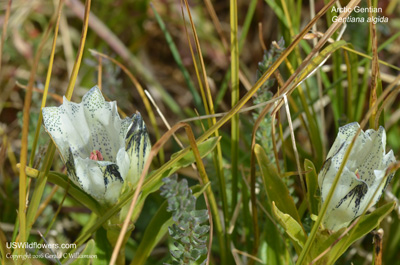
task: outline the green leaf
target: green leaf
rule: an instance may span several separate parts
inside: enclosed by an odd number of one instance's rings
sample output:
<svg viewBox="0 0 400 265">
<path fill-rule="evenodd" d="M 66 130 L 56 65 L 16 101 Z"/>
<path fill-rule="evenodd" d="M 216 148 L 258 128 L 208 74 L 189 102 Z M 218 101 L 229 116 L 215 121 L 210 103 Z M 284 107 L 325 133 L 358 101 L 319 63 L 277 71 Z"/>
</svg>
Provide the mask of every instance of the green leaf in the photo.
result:
<svg viewBox="0 0 400 265">
<path fill-rule="evenodd" d="M 211 186 L 211 182 L 209 182 L 202 185 L 196 185 L 191 187 L 192 191 L 193 191 L 193 195 L 197 198 L 201 195 L 202 195 L 203 191 L 204 193 L 206 189 L 207 189 L 210 184 Z"/>
<path fill-rule="evenodd" d="M 273 209 L 273 213 L 276 219 L 277 219 L 291 239 L 302 249 L 303 248 L 307 238 L 303 230 L 301 225 L 293 219 L 290 215 L 282 213 L 276 206 L 274 201 L 272 205 Z"/>
<path fill-rule="evenodd" d="M 292 197 L 291 197 L 287 188 L 281 177 L 279 175 L 274 165 L 269 160 L 263 149 L 260 145 L 256 144 L 254 150 L 261 172 L 263 180 L 264 186 L 268 195 L 268 199 L 271 203 L 275 202 L 278 208 L 282 210 L 285 213 L 289 214 L 297 223 L 301 224 L 301 221 L 299 215 Z"/>
<path fill-rule="evenodd" d="M 275 221 L 274 223 L 272 218 L 266 218 L 264 226 L 260 239 L 260 244 L 257 258 L 258 257 L 264 262 L 256 262 L 257 265 L 265 264 L 272 265 L 288 265 L 292 264 L 290 255 L 288 251 L 289 248 L 284 244 L 290 244 L 285 238 L 281 236 L 280 231 L 278 226 Z M 272 209 L 267 209 L 273 207 L 265 203 L 266 210 L 271 213 Z"/>
<path fill-rule="evenodd" d="M 346 58 L 347 71 L 348 75 L 347 77 L 348 81 L 348 100 L 347 115 L 349 120 L 351 121 L 356 120 L 354 111 L 356 110 L 356 107 L 358 103 L 358 98 L 357 96 L 359 92 L 358 79 L 358 57 L 356 53 L 346 51 L 345 55 L 346 55 L 347 60 Z M 349 43 L 348 42 L 347 46 L 352 49 L 354 50 L 353 44 Z"/>
<path fill-rule="evenodd" d="M 82 253 L 80 253 L 79 257 L 70 264 L 74 265 L 89 265 L 92 260 L 96 259 L 95 252 L 95 243 L 93 239 L 91 239 L 86 245 L 86 246 Z"/>
<path fill-rule="evenodd" d="M 164 202 L 154 216 L 148 225 L 145 231 L 139 246 L 133 259 L 131 263 L 133 265 L 138 265 L 145 264 L 146 261 L 151 252 L 164 235 L 168 232 L 168 227 L 172 225 L 173 221 L 171 217 L 171 213 L 166 211 L 167 206 L 167 202 L 165 200 Z"/>
<path fill-rule="evenodd" d="M 329 45 L 316 56 L 307 66 L 303 69 L 295 80 L 294 83 L 299 83 L 309 76 L 325 59 L 338 49 L 343 46 L 346 45 L 346 41 L 342 40 L 333 43 Z"/>
<path fill-rule="evenodd" d="M 108 239 L 107 241 L 107 231 L 102 227 L 100 227 L 96 232 L 96 253 L 97 257 L 96 261 L 96 265 L 104 265 L 109 264 L 111 257 L 113 249 Z"/>
<path fill-rule="evenodd" d="M 318 176 L 314 165 L 310 160 L 306 159 L 305 158 L 304 166 L 305 170 L 307 173 L 305 174 L 307 187 L 307 197 L 311 207 L 311 213 L 317 216 L 319 207 L 320 200 L 318 196 L 317 197 L 318 185 Z"/>
<path fill-rule="evenodd" d="M 203 157 L 210 153 L 216 146 L 218 143 L 221 137 L 211 137 L 197 146 L 201 157 Z M 188 166 L 195 162 L 195 158 L 193 152 L 194 151 L 191 151 L 181 158 L 178 162 L 174 164 L 174 167 L 178 167 L 180 168 Z M 171 156 L 171 159 L 179 155 L 182 151 L 179 151 Z"/>
<path fill-rule="evenodd" d="M 301 104 L 302 107 L 306 116 L 308 124 L 307 130 L 309 134 L 310 139 L 312 139 L 311 144 L 314 151 L 313 150 L 314 156 L 314 162 L 318 165 L 316 166 L 321 166 L 323 162 L 323 157 L 318 154 L 322 154 L 322 143 L 321 134 L 316 121 L 314 113 L 313 105 L 308 103 L 304 92 L 300 85 L 297 89 L 297 90 Z M 310 110 L 311 107 L 311 112 Z"/>
</svg>

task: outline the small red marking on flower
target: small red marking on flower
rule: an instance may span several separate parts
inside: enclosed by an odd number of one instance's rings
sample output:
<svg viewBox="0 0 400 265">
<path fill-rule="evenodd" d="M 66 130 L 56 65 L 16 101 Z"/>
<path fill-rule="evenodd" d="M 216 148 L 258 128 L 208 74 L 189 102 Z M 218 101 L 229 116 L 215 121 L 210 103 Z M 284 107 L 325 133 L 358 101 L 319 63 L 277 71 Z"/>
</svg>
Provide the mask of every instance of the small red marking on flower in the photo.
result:
<svg viewBox="0 0 400 265">
<path fill-rule="evenodd" d="M 360 176 L 358 172 L 355 173 L 357 178 L 360 179 Z"/>
<path fill-rule="evenodd" d="M 92 151 L 89 158 L 92 160 L 99 161 L 103 161 L 104 159 L 99 150 L 96 150 Z"/>
</svg>

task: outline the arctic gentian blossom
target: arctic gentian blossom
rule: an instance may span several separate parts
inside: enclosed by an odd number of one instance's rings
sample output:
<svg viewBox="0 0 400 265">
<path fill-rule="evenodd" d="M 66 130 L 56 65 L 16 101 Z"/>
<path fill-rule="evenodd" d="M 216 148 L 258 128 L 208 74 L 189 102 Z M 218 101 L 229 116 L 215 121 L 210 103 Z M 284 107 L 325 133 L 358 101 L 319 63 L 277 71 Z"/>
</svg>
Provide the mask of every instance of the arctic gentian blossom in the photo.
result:
<svg viewBox="0 0 400 265">
<path fill-rule="evenodd" d="M 135 184 L 140 176 L 151 147 L 149 137 L 143 120 L 139 112 L 122 120 L 118 114 L 116 102 L 106 102 L 99 89 L 96 85 L 84 95 L 82 102 L 78 104 L 69 101 L 64 97 L 63 104 L 59 107 L 47 107 L 42 109 L 44 127 L 55 143 L 66 166 L 69 178 L 79 187 L 98 201 L 103 205 L 111 205 L 117 201 L 124 184 Z"/>
<path fill-rule="evenodd" d="M 384 181 L 385 174 L 390 164 L 396 161 L 392 150 L 387 153 L 385 152 L 386 140 L 386 135 L 384 127 L 380 127 L 378 131 L 370 129 L 366 131 L 362 131 L 357 138 L 349 157 L 347 161 L 328 207 L 323 223 L 325 227 L 331 230 L 337 230 L 348 225 L 352 220 L 362 214 L 371 200 L 373 205 L 377 203 L 394 174 L 389 175 Z M 357 131 L 360 127 L 358 123 L 354 122 L 339 128 L 339 132 L 335 141 L 328 154 L 322 169 L 318 176 L 318 181 L 321 192 L 322 201 L 325 201 L 336 175 L 343 160 L 345 153 Z"/>
</svg>

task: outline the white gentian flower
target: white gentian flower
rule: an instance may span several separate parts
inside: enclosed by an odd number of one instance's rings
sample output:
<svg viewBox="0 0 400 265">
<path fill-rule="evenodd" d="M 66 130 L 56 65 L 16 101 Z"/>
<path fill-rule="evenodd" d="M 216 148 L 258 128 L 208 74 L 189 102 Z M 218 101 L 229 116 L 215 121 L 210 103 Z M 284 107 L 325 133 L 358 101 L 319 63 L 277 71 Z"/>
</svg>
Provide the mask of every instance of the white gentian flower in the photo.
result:
<svg viewBox="0 0 400 265">
<path fill-rule="evenodd" d="M 386 138 L 385 128 L 380 127 L 378 131 L 370 129 L 365 132 L 363 130 L 358 136 L 341 175 L 338 184 L 328 207 L 323 223 L 325 227 L 331 230 L 337 230 L 348 225 L 352 220 L 361 214 L 372 200 L 372 205 L 376 204 L 393 176 L 392 174 L 382 181 L 390 164 L 396 161 L 392 150 L 385 154 Z M 335 177 L 343 160 L 346 151 L 357 131 L 360 127 L 358 123 L 354 122 L 346 125 L 340 128 L 336 139 L 327 156 L 328 157 L 323 166 L 321 171 L 318 176 L 318 182 L 321 192 L 322 202 L 326 199 Z"/>
<path fill-rule="evenodd" d="M 118 114 L 116 102 L 106 102 L 99 89 L 96 85 L 84 95 L 82 102 L 78 104 L 69 101 L 64 97 L 63 104 L 59 107 L 47 107 L 42 109 L 44 127 L 54 141 L 67 168 L 69 178 L 77 185 L 103 205 L 110 205 L 117 201 L 124 183 L 136 183 L 140 175 L 151 148 L 149 137 L 143 119 L 139 113 L 133 115 L 122 120 Z"/>
</svg>

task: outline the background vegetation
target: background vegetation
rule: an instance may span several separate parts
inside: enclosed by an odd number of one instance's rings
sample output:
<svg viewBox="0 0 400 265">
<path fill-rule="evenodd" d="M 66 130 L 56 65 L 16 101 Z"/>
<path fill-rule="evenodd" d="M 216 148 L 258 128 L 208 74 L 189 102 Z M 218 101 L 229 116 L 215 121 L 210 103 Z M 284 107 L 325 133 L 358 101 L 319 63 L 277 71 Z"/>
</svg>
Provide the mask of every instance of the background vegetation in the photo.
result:
<svg viewBox="0 0 400 265">
<path fill-rule="evenodd" d="M 184 130 L 177 130 L 176 139 L 170 138 L 154 159 L 151 168 L 156 181 L 143 205 L 135 210 L 134 230 L 125 247 L 125 259 L 132 264 L 161 264 L 172 261 L 169 251 L 175 241 L 167 236 L 170 223 L 164 199 L 157 189 L 162 185 L 161 178 L 178 169 L 179 178 L 187 178 L 189 186 L 209 184 L 203 188 L 196 186 L 197 209 L 206 209 L 208 205 L 199 191 L 206 191 L 213 219 L 208 237 L 212 242 L 209 259 L 210 264 L 294 264 L 300 253 L 274 215 L 271 197 L 253 151 L 255 142 L 262 147 L 270 171 L 280 177 L 294 202 L 296 214 L 308 235 L 314 222 L 310 213 L 317 215 L 319 208 L 307 209 L 303 179 L 308 174 L 318 174 L 340 126 L 355 121 L 370 120 L 365 128 L 383 125 L 387 133 L 387 150 L 393 149 L 396 157 L 400 150 L 400 115 L 398 95 L 400 60 L 400 1 L 361 1 L 360 6 L 382 7 L 383 12 L 375 15 L 389 18 L 385 23 L 348 23 L 341 42 L 336 41 L 340 30 L 331 33 L 327 28 L 342 25 L 332 22 L 333 12 L 315 17 L 329 1 L 266 1 L 157 1 L 87 1 L 86 5 L 78 0 L 58 1 L 0 0 L 0 20 L 2 25 L 0 83 L 0 237 L 2 259 L 10 250 L 4 247 L 6 243 L 24 239 L 39 243 L 41 232 L 50 243 L 78 243 L 99 256 L 93 264 L 108 263 L 114 249 L 105 239 L 105 229 L 96 215 L 66 194 L 66 190 L 49 182 L 28 178 L 19 172 L 17 163 L 25 164 L 42 172 L 65 172 L 65 168 L 54 147 L 43 129 L 39 130 L 43 91 L 48 91 L 46 106 L 59 106 L 64 95 L 76 102 L 95 84 L 99 84 L 106 98 L 117 101 L 122 116 L 141 111 L 154 145 L 169 128 L 142 92 L 147 89 L 160 111 L 171 126 L 183 120 L 189 124 L 199 144 L 211 136 L 222 136 L 219 141 L 207 145 L 212 152 L 203 158 L 205 171 L 187 164 L 168 164 L 172 154 L 179 151 L 192 143 Z M 380 225 L 383 229 L 383 264 L 400 264 L 400 208 L 396 206 Z M 350 246 L 337 264 L 370 264 L 375 257 L 370 233 Z M 400 180 L 397 172 L 378 207 L 390 201 L 398 201 L 400 194 Z M 283 92 L 287 94 L 291 118 L 282 104 L 283 97 L 276 101 L 279 106 L 262 104 Z M 379 105 L 383 110 L 368 117 L 367 112 L 385 91 L 391 91 Z M 54 264 L 56 259 L 39 259 L 35 264 Z M 221 112 L 220 117 L 195 118 Z M 90 10 L 90 20 L 85 24 L 85 11 Z M 316 44 L 325 37 L 331 38 L 326 43 Z M 351 15 L 369 17 L 368 12 Z M 312 63 L 306 56 L 315 55 Z M 95 240 L 85 244 L 90 236 Z M 199 147 L 202 156 L 207 153 Z M 55 31 L 58 35 L 54 46 Z"/>
</svg>

